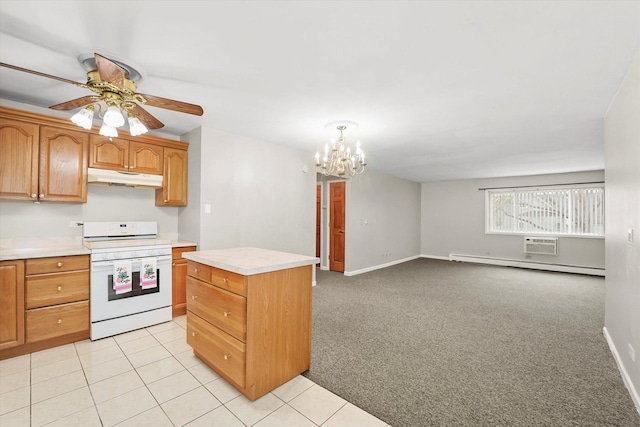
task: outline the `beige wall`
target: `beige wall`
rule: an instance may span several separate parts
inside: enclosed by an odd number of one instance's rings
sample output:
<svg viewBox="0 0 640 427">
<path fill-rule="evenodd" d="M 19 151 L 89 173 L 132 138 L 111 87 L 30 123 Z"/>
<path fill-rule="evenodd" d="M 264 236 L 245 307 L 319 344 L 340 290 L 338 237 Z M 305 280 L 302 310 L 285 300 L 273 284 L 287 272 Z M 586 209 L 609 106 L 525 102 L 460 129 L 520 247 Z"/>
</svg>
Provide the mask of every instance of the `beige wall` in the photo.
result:
<svg viewBox="0 0 640 427">
<path fill-rule="evenodd" d="M 605 331 L 609 337 L 613 352 L 618 356 L 617 360 L 640 413 L 640 55 L 637 55 L 618 91 L 605 118 L 606 221 L 606 284 Z M 635 349 L 635 362 L 630 358 L 629 345 Z M 632 228 L 634 235 L 633 243 L 628 242 L 628 232 Z"/>
<path fill-rule="evenodd" d="M 531 255 L 531 258 L 525 258 L 523 251 L 523 235 L 505 235 L 485 234 L 485 193 L 478 188 L 519 186 L 604 181 L 603 171 L 573 173 L 455 181 L 428 183 L 422 184 L 422 224 L 421 253 L 426 256 L 444 257 L 448 258 L 450 254 L 457 254 L 506 259 L 510 259 L 597 268 L 604 268 L 604 238 L 575 238 L 561 237 L 558 241 L 558 256 Z"/>
</svg>

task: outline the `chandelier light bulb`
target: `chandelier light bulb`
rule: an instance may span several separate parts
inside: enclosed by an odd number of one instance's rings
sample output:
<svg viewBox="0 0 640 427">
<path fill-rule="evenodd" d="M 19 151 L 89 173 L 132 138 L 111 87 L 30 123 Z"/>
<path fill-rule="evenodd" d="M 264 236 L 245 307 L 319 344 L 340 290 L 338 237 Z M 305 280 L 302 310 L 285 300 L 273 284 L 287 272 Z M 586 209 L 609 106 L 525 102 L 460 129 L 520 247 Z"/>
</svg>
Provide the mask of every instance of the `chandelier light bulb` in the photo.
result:
<svg viewBox="0 0 640 427">
<path fill-rule="evenodd" d="M 106 137 L 113 138 L 111 137 L 116 137 L 118 136 L 117 129 L 114 127 L 110 126 L 105 123 L 104 122 L 102 126 L 100 129 L 99 134 Z"/>
<path fill-rule="evenodd" d="M 92 126 L 93 122 L 94 110 L 94 105 L 89 105 L 88 107 L 82 108 L 79 112 L 72 116 L 70 120 L 77 125 L 85 129 L 90 130 Z"/>
<path fill-rule="evenodd" d="M 104 115 L 103 120 L 104 124 L 110 127 L 116 128 L 124 125 L 125 120 L 120 110 L 120 108 L 114 105 L 110 105 L 107 109 Z"/>
<path fill-rule="evenodd" d="M 128 115 L 129 129 L 131 136 L 138 136 L 148 132 L 148 130 L 146 126 L 136 117 L 129 113 Z"/>
</svg>

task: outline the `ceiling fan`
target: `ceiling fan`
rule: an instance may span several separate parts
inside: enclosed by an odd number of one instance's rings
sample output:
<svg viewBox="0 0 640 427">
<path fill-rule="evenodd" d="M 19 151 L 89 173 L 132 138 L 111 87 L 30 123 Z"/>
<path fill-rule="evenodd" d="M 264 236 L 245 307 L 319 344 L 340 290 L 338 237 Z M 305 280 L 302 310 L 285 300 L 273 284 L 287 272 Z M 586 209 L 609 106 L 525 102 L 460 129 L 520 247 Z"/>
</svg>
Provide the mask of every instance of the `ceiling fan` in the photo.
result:
<svg viewBox="0 0 640 427">
<path fill-rule="evenodd" d="M 140 106 L 141 104 L 200 116 L 204 113 L 200 106 L 183 102 L 136 92 L 137 88 L 136 83 L 130 78 L 128 70 L 103 56 L 95 53 L 95 60 L 96 68 L 87 72 L 87 83 L 82 83 L 0 62 L 0 66 L 60 81 L 93 91 L 96 95 L 89 95 L 48 107 L 57 110 L 71 110 L 81 107 L 85 107 L 71 118 L 73 122 L 86 129 L 91 129 L 95 110 L 99 108 L 99 115 L 104 106 L 106 111 L 102 114 L 103 125 L 100 131 L 101 136 L 117 137 L 117 128 L 123 125 L 125 120 L 122 112 L 126 113 L 129 123 L 131 136 L 135 136 L 146 133 L 148 129 L 159 129 L 165 125 Z"/>
</svg>

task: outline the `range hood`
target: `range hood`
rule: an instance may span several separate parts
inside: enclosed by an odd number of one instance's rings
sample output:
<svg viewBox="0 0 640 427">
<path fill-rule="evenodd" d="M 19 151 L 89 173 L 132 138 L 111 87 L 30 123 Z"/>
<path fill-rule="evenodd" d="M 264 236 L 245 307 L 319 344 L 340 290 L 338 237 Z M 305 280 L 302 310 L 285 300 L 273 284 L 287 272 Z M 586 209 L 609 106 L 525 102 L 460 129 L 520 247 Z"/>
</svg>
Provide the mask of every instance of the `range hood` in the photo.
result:
<svg viewBox="0 0 640 427">
<path fill-rule="evenodd" d="M 92 168 L 88 168 L 88 182 L 93 183 L 134 187 L 153 188 L 162 188 L 163 180 L 163 176 L 159 175 L 143 174 L 110 170 Z"/>
</svg>

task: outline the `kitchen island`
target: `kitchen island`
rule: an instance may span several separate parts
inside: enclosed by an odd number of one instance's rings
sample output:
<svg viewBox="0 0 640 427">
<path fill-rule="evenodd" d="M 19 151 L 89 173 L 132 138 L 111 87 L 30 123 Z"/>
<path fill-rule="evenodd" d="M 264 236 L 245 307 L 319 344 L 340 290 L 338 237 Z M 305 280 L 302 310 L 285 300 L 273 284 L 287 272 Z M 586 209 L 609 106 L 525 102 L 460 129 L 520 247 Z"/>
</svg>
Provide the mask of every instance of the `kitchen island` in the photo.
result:
<svg viewBox="0 0 640 427">
<path fill-rule="evenodd" d="M 310 368 L 311 332 L 311 295 L 313 271 L 317 258 L 256 248 L 234 248 L 191 252 L 182 254 L 188 260 L 187 271 L 187 341 L 193 348 L 196 355 L 248 398 L 253 401 Z"/>
</svg>

